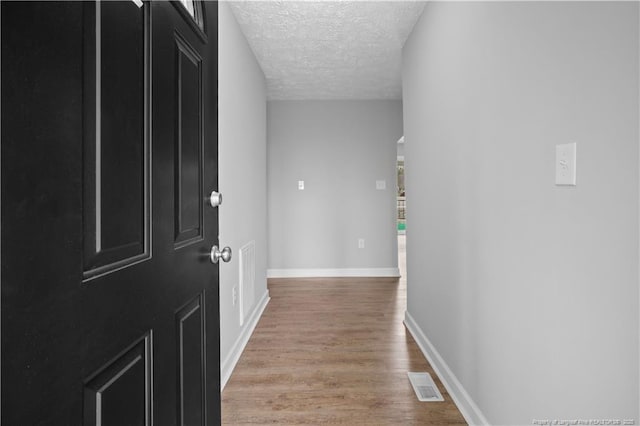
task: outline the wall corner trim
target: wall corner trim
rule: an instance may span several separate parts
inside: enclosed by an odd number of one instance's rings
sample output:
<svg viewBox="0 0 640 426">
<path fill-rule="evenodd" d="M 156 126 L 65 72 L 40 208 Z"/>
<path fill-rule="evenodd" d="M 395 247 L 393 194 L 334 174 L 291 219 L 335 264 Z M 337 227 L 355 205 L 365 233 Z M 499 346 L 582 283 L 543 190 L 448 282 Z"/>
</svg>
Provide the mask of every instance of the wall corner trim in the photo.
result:
<svg viewBox="0 0 640 426">
<path fill-rule="evenodd" d="M 400 278 L 400 273 L 399 268 L 394 267 L 388 268 L 354 268 L 332 269 L 269 269 L 267 272 L 267 278 L 309 278 L 348 277 L 389 277 Z"/>
<path fill-rule="evenodd" d="M 266 290 L 259 302 L 255 306 L 253 311 L 240 334 L 231 349 L 229 353 L 221 364 L 221 391 L 224 389 L 251 336 L 270 299 L 268 290 Z"/>
<path fill-rule="evenodd" d="M 420 348 L 422 352 L 429 362 L 452 398 L 454 402 L 469 425 L 490 425 L 479 408 L 450 369 L 449 367 L 407 310 L 405 316 L 404 324 Z"/>
</svg>

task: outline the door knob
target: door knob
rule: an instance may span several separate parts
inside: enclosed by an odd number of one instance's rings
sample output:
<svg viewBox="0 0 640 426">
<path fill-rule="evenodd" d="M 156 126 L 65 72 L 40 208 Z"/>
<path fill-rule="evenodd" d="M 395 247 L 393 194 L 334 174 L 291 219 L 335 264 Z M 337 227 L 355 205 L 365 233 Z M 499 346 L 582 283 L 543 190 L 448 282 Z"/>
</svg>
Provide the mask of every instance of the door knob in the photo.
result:
<svg viewBox="0 0 640 426">
<path fill-rule="evenodd" d="M 221 205 L 223 200 L 222 195 L 221 193 L 214 191 L 212 191 L 209 197 L 209 202 L 212 208 L 213 207 L 217 207 Z"/>
<path fill-rule="evenodd" d="M 211 250 L 210 257 L 211 263 L 217 264 L 221 258 L 225 262 L 229 262 L 232 257 L 232 250 L 228 247 L 224 247 L 221 251 L 217 246 L 213 246 Z"/>
</svg>

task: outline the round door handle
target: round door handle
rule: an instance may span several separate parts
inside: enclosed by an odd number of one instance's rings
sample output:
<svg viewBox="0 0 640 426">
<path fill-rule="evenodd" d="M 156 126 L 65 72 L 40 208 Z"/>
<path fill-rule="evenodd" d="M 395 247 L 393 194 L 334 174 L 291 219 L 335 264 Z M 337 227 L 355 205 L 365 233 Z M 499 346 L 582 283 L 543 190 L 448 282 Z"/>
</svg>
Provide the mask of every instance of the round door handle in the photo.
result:
<svg viewBox="0 0 640 426">
<path fill-rule="evenodd" d="M 221 258 L 225 263 L 230 261 L 232 257 L 232 251 L 230 247 L 224 247 L 221 251 L 217 246 L 213 246 L 210 255 L 210 259 L 212 263 L 217 264 Z"/>
<path fill-rule="evenodd" d="M 214 191 L 212 191 L 209 197 L 209 202 L 212 208 L 213 207 L 217 207 L 221 205 L 223 200 L 222 195 L 221 193 Z"/>
</svg>

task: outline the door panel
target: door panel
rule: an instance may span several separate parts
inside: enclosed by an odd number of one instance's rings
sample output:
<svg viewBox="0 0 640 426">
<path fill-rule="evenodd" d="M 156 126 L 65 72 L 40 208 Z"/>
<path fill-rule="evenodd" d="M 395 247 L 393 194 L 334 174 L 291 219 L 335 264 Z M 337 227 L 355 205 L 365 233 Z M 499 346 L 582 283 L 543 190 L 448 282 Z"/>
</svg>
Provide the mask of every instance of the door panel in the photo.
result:
<svg viewBox="0 0 640 426">
<path fill-rule="evenodd" d="M 150 159 L 148 117 L 150 94 L 148 87 L 150 79 L 150 29 L 149 8 L 140 8 L 134 2 L 88 2 L 84 8 L 84 161 L 84 278 L 89 279 L 149 258 L 150 194 Z"/>
<path fill-rule="evenodd" d="M 190 425 L 219 424 L 220 418 L 218 268 L 207 259 L 211 246 L 218 243 L 218 212 L 203 203 L 208 192 L 217 188 L 217 3 L 206 2 L 200 10 L 206 33 L 190 22 L 180 3 L 147 2 L 141 7 L 129 0 L 117 2 L 2 2 L 2 248 L 2 424 L 99 424 Z"/>
<path fill-rule="evenodd" d="M 138 425 L 145 426 L 153 424 L 152 419 L 152 358 L 151 354 L 152 342 L 151 334 L 147 334 L 127 350 L 120 354 L 99 372 L 86 382 L 84 392 L 84 424 L 95 426 L 101 425 L 106 426 Z"/>
<path fill-rule="evenodd" d="M 176 81 L 176 108 L 177 112 L 174 124 L 177 130 L 175 141 L 176 145 L 174 158 L 175 164 L 175 223 L 176 247 L 181 247 L 185 245 L 202 239 L 203 223 L 203 198 L 198 195 L 202 193 L 203 171 L 203 136 L 201 119 L 203 115 L 202 96 L 202 58 L 177 31 L 175 36 L 177 64 Z"/>
<path fill-rule="evenodd" d="M 206 394 L 205 389 L 206 353 L 205 340 L 206 342 L 204 308 L 202 302 L 205 294 L 202 294 L 182 308 L 176 315 L 178 366 L 178 387 L 179 401 L 177 425 L 196 425 L 205 424 L 205 414 Z"/>
</svg>

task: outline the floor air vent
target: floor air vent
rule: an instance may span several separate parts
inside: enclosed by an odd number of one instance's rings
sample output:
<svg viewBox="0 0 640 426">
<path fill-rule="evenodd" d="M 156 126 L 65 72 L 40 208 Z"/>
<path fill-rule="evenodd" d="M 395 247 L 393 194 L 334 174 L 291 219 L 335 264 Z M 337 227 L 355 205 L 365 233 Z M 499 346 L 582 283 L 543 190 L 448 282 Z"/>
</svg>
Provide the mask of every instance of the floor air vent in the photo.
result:
<svg viewBox="0 0 640 426">
<path fill-rule="evenodd" d="M 431 402 L 436 401 L 444 401 L 444 399 L 430 375 L 429 373 L 408 372 L 408 376 L 411 383 L 417 396 L 419 401 Z"/>
</svg>

